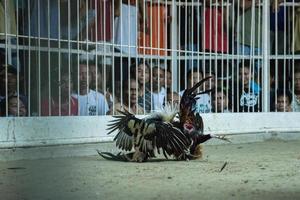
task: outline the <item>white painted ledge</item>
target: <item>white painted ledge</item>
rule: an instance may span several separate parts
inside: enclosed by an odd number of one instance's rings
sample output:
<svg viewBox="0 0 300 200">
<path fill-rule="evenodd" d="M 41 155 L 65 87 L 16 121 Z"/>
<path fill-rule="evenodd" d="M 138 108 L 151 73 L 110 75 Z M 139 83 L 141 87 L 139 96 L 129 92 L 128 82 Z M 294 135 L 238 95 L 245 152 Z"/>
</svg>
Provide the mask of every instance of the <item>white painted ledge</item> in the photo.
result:
<svg viewBox="0 0 300 200">
<path fill-rule="evenodd" d="M 94 117 L 37 117 L 15 118 L 0 118 L 0 148 L 6 148 L 55 145 L 68 144 L 94 143 L 97 142 L 112 141 L 114 135 L 107 135 L 106 126 L 108 121 L 113 118 L 110 116 L 96 116 Z M 224 113 L 220 114 L 203 114 L 205 133 L 236 135 L 248 135 L 244 138 L 251 138 L 251 134 L 253 133 L 253 137 L 257 137 L 257 134 L 261 134 L 262 138 L 265 133 L 269 134 L 278 133 L 293 133 L 293 137 L 297 138 L 300 133 L 300 113 Z"/>
</svg>

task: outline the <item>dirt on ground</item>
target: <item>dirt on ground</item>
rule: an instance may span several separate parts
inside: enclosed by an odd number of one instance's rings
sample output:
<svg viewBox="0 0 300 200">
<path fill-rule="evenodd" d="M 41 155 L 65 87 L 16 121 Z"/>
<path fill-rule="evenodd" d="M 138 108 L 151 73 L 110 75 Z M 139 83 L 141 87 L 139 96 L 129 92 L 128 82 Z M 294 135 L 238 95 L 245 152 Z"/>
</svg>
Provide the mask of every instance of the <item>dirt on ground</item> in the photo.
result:
<svg viewBox="0 0 300 200">
<path fill-rule="evenodd" d="M 72 200 L 79 199 L 128 199 L 132 200 L 139 199 L 241 199 L 300 199 L 300 141 L 269 141 L 260 143 L 242 144 L 208 145 L 204 146 L 205 154 L 203 160 L 185 161 L 177 161 L 160 159 L 155 159 L 145 163 L 134 163 L 111 161 L 105 160 L 97 156 L 27 160 L 0 162 L 0 199 L 7 200 L 15 200 L 68 199 Z"/>
</svg>

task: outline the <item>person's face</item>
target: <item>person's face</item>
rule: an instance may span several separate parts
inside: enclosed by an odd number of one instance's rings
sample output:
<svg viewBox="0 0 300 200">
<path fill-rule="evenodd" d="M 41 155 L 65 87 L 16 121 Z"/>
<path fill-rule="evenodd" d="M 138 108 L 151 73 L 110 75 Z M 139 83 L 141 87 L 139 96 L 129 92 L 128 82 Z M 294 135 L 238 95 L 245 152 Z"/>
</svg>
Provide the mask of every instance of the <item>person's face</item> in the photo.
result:
<svg viewBox="0 0 300 200">
<path fill-rule="evenodd" d="M 159 83 L 161 85 L 159 86 L 164 86 L 164 71 L 163 69 L 155 68 L 154 67 L 152 76 L 153 82 L 153 87 L 158 87 Z"/>
<path fill-rule="evenodd" d="M 243 84 L 245 88 L 248 88 L 249 86 L 250 76 L 250 72 L 248 67 L 245 67 L 241 69 L 240 68 L 239 75 L 241 83 L 243 80 Z"/>
<path fill-rule="evenodd" d="M 180 96 L 175 92 L 171 93 L 168 93 L 167 96 L 167 100 L 169 104 L 172 104 L 172 102 L 175 106 L 175 104 L 179 104 L 180 102 Z M 173 93 L 173 97 L 172 99 L 172 95 Z"/>
<path fill-rule="evenodd" d="M 216 82 L 215 75 L 213 74 L 208 73 L 210 72 L 206 72 L 205 75 L 204 79 L 205 78 L 211 76 L 212 76 L 212 78 L 206 81 L 205 84 L 205 90 L 214 88 L 215 86 L 215 80 Z"/>
<path fill-rule="evenodd" d="M 130 98 L 130 103 L 131 105 L 135 105 L 137 102 L 137 90 L 136 92 L 137 88 L 137 84 L 135 80 L 130 80 L 130 84 L 129 89 L 130 87 L 130 94 L 129 92 Z"/>
<path fill-rule="evenodd" d="M 5 73 L 1 73 L 2 84 L 1 82 L 1 84 L 4 90 L 6 85 L 7 84 L 8 93 L 13 92 L 17 90 L 17 76 L 15 74 L 11 73 L 7 73 L 7 83 L 6 82 L 6 78 Z"/>
<path fill-rule="evenodd" d="M 86 89 L 91 82 L 91 78 L 87 76 L 90 75 L 87 72 L 87 65 L 85 65 L 81 64 L 80 67 L 79 76 L 80 84 L 80 88 L 85 89 Z"/>
<path fill-rule="evenodd" d="M 61 82 L 60 87 L 61 85 L 61 91 L 62 95 L 66 94 L 70 94 L 71 91 L 72 93 L 73 85 L 71 78 L 69 83 L 69 76 L 67 75 L 65 75 L 61 77 Z"/>
<path fill-rule="evenodd" d="M 8 114 L 11 116 L 18 116 L 18 98 L 16 97 L 12 97 L 14 98 L 10 98 L 8 104 Z M 26 108 L 24 104 L 20 99 L 19 101 L 19 116 L 26 116 Z"/>
<path fill-rule="evenodd" d="M 150 79 L 150 71 L 149 67 L 148 67 L 145 65 L 144 64 L 140 64 L 138 67 L 137 71 L 138 73 L 138 82 L 141 84 L 145 83 L 143 82 L 148 83 Z"/>
<path fill-rule="evenodd" d="M 192 87 L 201 80 L 203 79 L 203 76 L 201 72 L 197 73 L 199 72 L 192 72 L 190 76 L 190 81 L 188 82 L 192 84 L 188 86 L 190 87 L 188 88 Z"/>
<path fill-rule="evenodd" d="M 294 74 L 294 84 L 295 84 L 294 88 L 296 93 L 299 94 L 300 92 L 300 72 L 298 72 Z"/>
<path fill-rule="evenodd" d="M 289 106 L 291 106 L 289 102 L 289 98 L 290 97 L 286 96 L 282 95 L 284 96 L 279 96 L 277 100 L 277 111 L 281 112 L 285 112 L 283 111 L 287 112 L 291 111 L 291 107 Z"/>
<path fill-rule="evenodd" d="M 214 106 L 215 106 L 217 106 L 216 108 L 217 112 L 221 112 L 226 109 L 227 109 L 227 102 L 228 102 L 227 98 L 225 94 L 223 96 L 223 92 L 217 92 L 216 98 L 217 99 L 215 99 L 214 100 Z M 215 100 L 217 100 L 216 101 L 216 105 L 215 104 Z"/>
</svg>

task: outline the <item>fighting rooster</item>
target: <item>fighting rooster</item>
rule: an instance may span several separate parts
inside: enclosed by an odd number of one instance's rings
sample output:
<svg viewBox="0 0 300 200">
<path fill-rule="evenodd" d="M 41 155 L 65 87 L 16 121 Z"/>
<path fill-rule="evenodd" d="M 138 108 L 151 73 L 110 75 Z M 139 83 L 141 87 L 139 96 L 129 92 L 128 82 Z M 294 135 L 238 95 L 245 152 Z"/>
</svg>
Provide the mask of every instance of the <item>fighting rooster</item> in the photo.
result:
<svg viewBox="0 0 300 200">
<path fill-rule="evenodd" d="M 111 124 L 108 125 L 109 134 L 117 130 L 118 132 L 114 139 L 118 148 L 122 150 L 129 151 L 134 150 L 133 153 L 113 155 L 113 154 L 105 152 L 98 152 L 101 156 L 107 159 L 124 160 L 138 162 L 146 161 L 148 158 L 155 157 L 155 152 L 156 150 L 159 154 L 161 150 L 165 156 L 177 155 L 181 155 L 188 151 L 189 146 L 192 142 L 190 138 L 179 129 L 172 124 L 174 118 L 177 113 L 173 111 L 165 113 L 155 113 L 143 119 L 138 119 L 132 114 L 125 110 L 124 112 L 119 110 L 118 112 L 124 115 L 114 116 L 115 120 L 111 121 Z"/>
<path fill-rule="evenodd" d="M 179 112 L 171 109 L 167 112 L 155 113 L 143 119 L 139 119 L 127 111 L 119 111 L 122 115 L 113 117 L 115 118 L 108 126 L 109 134 L 117 130 L 118 132 L 114 139 L 116 141 L 116 145 L 120 150 L 130 151 L 134 150 L 134 152 L 123 154 L 114 155 L 111 153 L 98 151 L 99 155 L 107 159 L 141 162 L 146 161 L 148 158 L 155 157 L 155 150 L 159 153 L 162 151 L 165 157 L 172 156 L 179 160 L 196 159 L 202 157 L 202 150 L 200 144 L 212 138 L 217 138 L 225 140 L 227 138 L 211 135 L 212 134 L 204 135 L 203 132 L 203 121 L 201 116 L 197 113 L 195 114 L 194 109 L 197 99 L 197 95 L 211 92 L 211 89 L 197 93 L 196 91 L 203 83 L 212 77 L 207 77 L 199 82 L 191 88 L 185 90 L 181 98 Z M 178 113 L 179 119 L 175 119 Z"/>
<path fill-rule="evenodd" d="M 196 102 L 198 98 L 197 96 L 203 94 L 213 91 L 213 89 L 206 90 L 199 93 L 196 92 L 197 90 L 204 82 L 209 80 L 212 76 L 209 76 L 196 84 L 191 88 L 185 90 L 183 94 L 180 102 L 179 121 L 173 123 L 173 125 L 181 130 L 187 137 L 191 138 L 192 142 L 189 148 L 189 151 L 183 154 L 179 155 L 174 153 L 176 158 L 185 160 L 188 159 L 196 159 L 202 157 L 202 147 L 200 144 L 212 138 L 215 138 L 227 141 L 230 141 L 223 136 L 218 136 L 210 134 L 204 134 L 203 131 L 204 125 L 203 127 L 203 122 L 202 118 L 199 113 L 195 113 L 195 108 Z"/>
</svg>

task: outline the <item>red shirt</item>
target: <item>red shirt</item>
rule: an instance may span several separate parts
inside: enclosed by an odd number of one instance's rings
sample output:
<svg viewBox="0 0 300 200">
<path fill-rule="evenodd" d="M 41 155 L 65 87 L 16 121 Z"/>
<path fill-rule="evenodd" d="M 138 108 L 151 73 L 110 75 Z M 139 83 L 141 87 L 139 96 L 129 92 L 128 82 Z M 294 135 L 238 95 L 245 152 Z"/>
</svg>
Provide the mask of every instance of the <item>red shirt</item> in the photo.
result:
<svg viewBox="0 0 300 200">
<path fill-rule="evenodd" d="M 43 102 L 42 103 L 41 112 L 42 116 L 59 116 L 59 103 L 54 101 L 52 98 L 51 105 L 51 115 L 49 115 L 49 101 L 47 100 Z M 78 101 L 76 98 L 72 97 L 71 96 L 70 101 L 71 105 L 70 106 L 71 111 L 70 112 L 70 116 L 77 116 L 78 114 Z M 61 116 L 69 116 L 69 104 L 66 104 L 62 103 L 61 106 Z"/>
<path fill-rule="evenodd" d="M 228 42 L 227 36 L 224 24 L 223 13 L 226 8 L 223 8 L 223 12 L 221 8 L 215 9 L 217 8 L 206 8 L 205 10 L 205 14 L 204 31 L 205 31 L 204 46 L 205 50 L 209 50 L 213 52 L 221 52 L 225 53 L 227 52 Z"/>
</svg>

